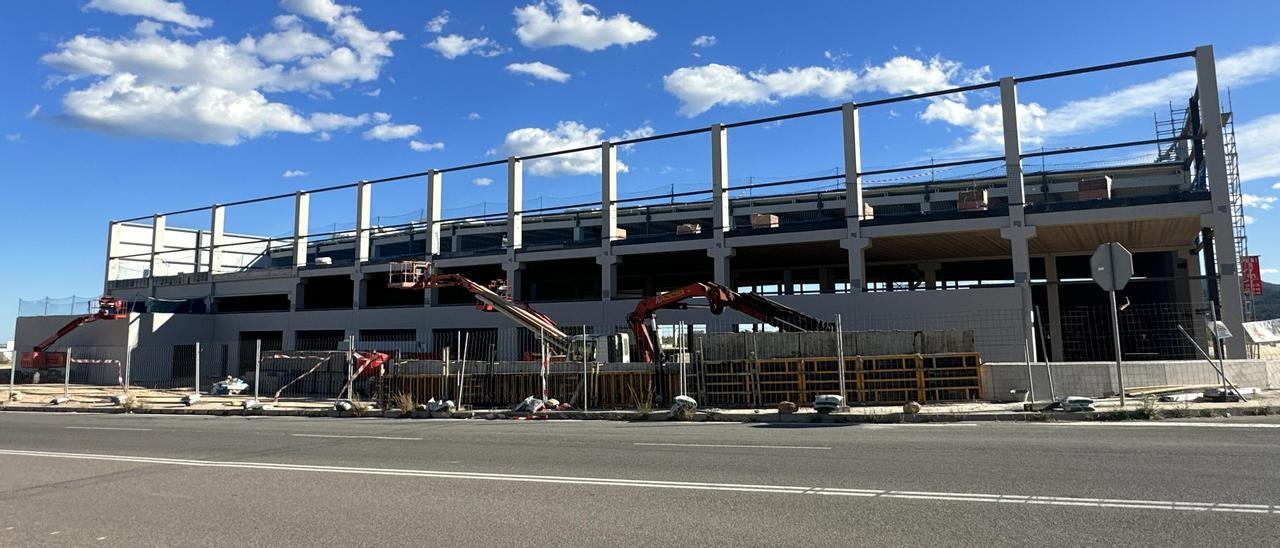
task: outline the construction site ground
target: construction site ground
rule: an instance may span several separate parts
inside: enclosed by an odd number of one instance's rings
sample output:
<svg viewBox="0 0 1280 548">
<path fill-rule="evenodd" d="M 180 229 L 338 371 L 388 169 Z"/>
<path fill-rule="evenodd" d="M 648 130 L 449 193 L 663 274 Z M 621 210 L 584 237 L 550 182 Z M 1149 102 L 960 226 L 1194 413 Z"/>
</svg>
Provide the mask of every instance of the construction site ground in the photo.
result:
<svg viewBox="0 0 1280 548">
<path fill-rule="evenodd" d="M 744 409 L 699 408 L 691 420 L 709 421 L 816 423 L 990 421 L 1080 420 L 1126 420 L 1280 414 L 1280 389 L 1247 395 L 1247 402 L 1158 402 L 1153 398 L 1129 397 L 1122 408 L 1118 397 L 1094 399 L 1094 412 L 1035 411 L 1049 404 L 1048 400 L 1028 404 L 1020 402 L 1012 403 L 973 402 L 924 404 L 918 413 L 904 413 L 903 405 L 853 406 L 844 411 L 823 415 L 806 407 L 789 414 L 779 413 L 776 408 Z M 219 396 L 204 395 L 193 405 L 185 405 L 181 400 L 191 390 L 159 390 L 135 387 L 130 390 L 132 401 L 124 406 L 112 400 L 124 393 L 120 387 L 70 385 L 70 401 L 54 404 L 54 400 L 64 395 L 62 384 L 26 384 L 14 386 L 20 399 L 4 403 L 0 410 L 17 411 L 171 414 L 182 415 L 242 415 L 340 417 L 371 416 L 417 418 L 447 418 L 421 409 L 408 413 L 396 409 L 381 409 L 368 402 L 357 402 L 356 410 L 336 411 L 333 399 L 261 399 L 262 408 L 245 410 L 244 401 L 253 399 L 253 395 Z M 464 405 L 463 410 L 452 412 L 448 418 L 463 419 L 633 420 L 670 420 L 668 409 L 574 410 L 550 411 L 533 414 L 502 408 L 469 409 Z"/>
</svg>

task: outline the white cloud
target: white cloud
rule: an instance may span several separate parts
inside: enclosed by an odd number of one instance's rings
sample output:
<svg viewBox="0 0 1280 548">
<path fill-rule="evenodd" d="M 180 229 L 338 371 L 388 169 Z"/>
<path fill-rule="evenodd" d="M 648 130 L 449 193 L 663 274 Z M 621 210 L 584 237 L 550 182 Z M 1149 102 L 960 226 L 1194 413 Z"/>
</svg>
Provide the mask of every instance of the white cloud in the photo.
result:
<svg viewBox="0 0 1280 548">
<path fill-rule="evenodd" d="M 146 17 L 157 20 L 176 24 L 189 28 L 202 28 L 212 26 L 213 20 L 189 14 L 183 2 L 160 0 L 91 0 L 83 9 L 93 9 L 123 15 L 132 15 Z"/>
<path fill-rule="evenodd" d="M 1242 180 L 1249 181 L 1280 176 L 1280 114 L 1270 114 L 1238 125 L 1236 129 L 1237 143 L 1240 165 L 1240 175 Z"/>
<path fill-rule="evenodd" d="M 442 150 L 444 146 L 443 142 L 428 143 L 415 140 L 411 140 L 409 145 L 412 150 L 418 152 L 425 152 L 435 150 Z"/>
<path fill-rule="evenodd" d="M 492 185 L 494 179 L 487 177 L 479 177 L 481 178 L 476 178 L 472 181 L 474 185 L 484 187 Z"/>
<path fill-rule="evenodd" d="M 376 98 L 380 96 L 382 89 L 377 87 L 376 89 L 369 91 L 361 93 L 363 95 Z"/>
<path fill-rule="evenodd" d="M 505 155 L 520 157 L 559 150 L 598 145 L 607 140 L 618 140 L 617 136 L 606 139 L 602 128 L 590 128 L 576 121 L 560 121 L 553 129 L 521 128 L 508 133 L 502 146 Z M 525 173 L 537 176 L 600 174 L 601 169 L 601 156 L 599 151 L 590 150 L 525 161 Z M 652 135 L 654 130 L 646 123 L 639 128 L 624 131 L 624 138 Z M 627 172 L 629 167 L 619 160 L 617 166 L 618 172 Z"/>
<path fill-rule="evenodd" d="M 314 141 L 319 142 L 329 142 L 332 138 L 331 134 L 327 131 L 319 131 L 313 139 Z"/>
<path fill-rule="evenodd" d="M 282 177 L 287 178 L 293 178 L 306 176 L 310 174 L 310 171 L 294 170 L 286 170 L 282 175 Z"/>
<path fill-rule="evenodd" d="M 516 8 L 514 12 L 517 22 L 515 33 L 523 45 L 532 48 L 555 46 L 571 46 L 587 51 L 595 51 L 615 45 L 623 46 L 653 39 L 657 35 L 655 31 L 631 19 L 628 15 L 620 13 L 603 19 L 594 6 L 573 0 L 553 0 L 555 14 L 551 14 L 551 6 L 544 2 Z"/>
<path fill-rule="evenodd" d="M 384 63 L 393 55 L 389 44 L 403 37 L 395 31 L 370 31 L 357 16 L 358 9 L 335 4 L 330 0 L 284 0 L 281 6 L 299 15 L 280 15 L 272 18 L 273 31 L 259 36 L 247 35 L 234 43 L 226 38 L 190 39 L 162 37 L 153 26 L 139 27 L 138 33 L 115 38 L 81 34 L 62 42 L 40 60 L 65 75 L 50 78 L 51 85 L 89 80 L 78 88 L 68 91 L 63 98 L 63 112 L 72 123 L 117 134 L 231 145 L 274 132 L 321 133 L 316 140 L 328 140 L 328 131 L 368 124 L 369 114 L 352 117 L 321 112 L 308 116 L 282 101 L 268 99 L 267 94 L 285 91 L 303 91 L 312 96 L 332 96 L 326 86 L 376 80 Z M 196 21 L 178 21 L 185 9 L 180 2 L 94 1 L 87 7 L 160 19 L 180 25 L 198 26 Z M 300 15 L 323 22 L 328 30 L 327 38 L 308 32 Z M 177 33 L 182 27 L 173 27 L 170 34 L 183 37 L 191 32 Z"/>
<path fill-rule="evenodd" d="M 450 12 L 447 10 L 443 10 L 440 14 L 428 21 L 425 25 L 425 31 L 432 33 L 441 33 L 450 20 Z"/>
<path fill-rule="evenodd" d="M 153 21 L 148 19 L 141 21 L 134 26 L 133 33 L 142 36 L 152 36 L 156 35 L 164 28 L 163 24 Z"/>
<path fill-rule="evenodd" d="M 787 68 L 770 72 L 754 71 L 745 74 L 736 67 L 718 64 L 679 68 L 664 77 L 664 88 L 681 101 L 680 114 L 691 117 L 702 113 L 717 105 L 746 105 L 775 102 L 781 99 L 803 96 L 816 96 L 828 99 L 846 99 L 857 93 L 874 91 L 919 93 L 950 87 L 955 81 L 966 82 L 980 78 L 989 71 L 985 67 L 975 70 L 965 70 L 960 63 L 937 57 L 922 59 L 900 56 L 877 66 L 867 67 L 861 71 L 813 66 Z"/>
<path fill-rule="evenodd" d="M 31 119 L 38 115 L 42 108 L 41 104 L 35 104 L 25 116 L 26 119 Z"/>
<path fill-rule="evenodd" d="M 1110 93 L 1068 102 L 1059 107 L 1047 108 L 1036 103 L 1019 104 L 1020 139 L 1026 144 L 1039 145 L 1054 137 L 1079 134 L 1105 128 L 1127 118 L 1150 115 L 1155 109 L 1166 108 L 1169 102 L 1182 103 L 1194 92 L 1196 80 L 1194 70 L 1183 70 L 1155 80 L 1125 87 Z M 971 133 L 956 143 L 951 150 L 962 152 L 998 150 L 1003 140 L 992 137 L 1001 135 L 999 105 L 994 103 L 970 107 L 963 97 L 937 99 L 927 107 L 921 118 L 927 121 L 940 121 L 967 129 Z M 1217 60 L 1219 86 L 1241 87 L 1280 74 L 1280 44 L 1252 48 Z M 1280 152 L 1258 148 L 1250 150 L 1248 142 L 1241 136 L 1242 178 L 1253 178 L 1280 174 Z M 1280 128 L 1280 117 L 1263 122 L 1261 118 L 1255 128 L 1264 139 L 1277 144 L 1280 140 L 1268 127 Z"/>
<path fill-rule="evenodd" d="M 1272 268 L 1263 268 L 1259 270 L 1261 274 L 1280 274 L 1280 269 Z"/>
<path fill-rule="evenodd" d="M 479 113 L 475 112 L 471 112 L 467 114 L 466 119 L 472 121 L 483 119 Z"/>
<path fill-rule="evenodd" d="M 433 41 L 423 46 L 438 52 L 447 59 L 453 59 L 470 54 L 474 54 L 484 57 L 494 57 L 507 51 L 500 44 L 486 37 L 466 38 L 457 34 L 437 36 Z"/>
<path fill-rule="evenodd" d="M 1279 190 L 1280 190 L 1280 182 L 1279 182 L 1272 184 L 1272 189 Z"/>
<path fill-rule="evenodd" d="M 569 74 L 556 67 L 540 62 L 531 62 L 527 63 L 514 63 L 506 66 L 506 70 L 513 73 L 531 75 L 538 79 L 558 82 L 562 83 L 568 81 L 571 77 Z"/>
<path fill-rule="evenodd" d="M 399 124 L 381 123 L 365 131 L 362 135 L 365 140 L 378 140 L 382 141 L 404 139 L 417 135 L 422 130 L 418 125 L 410 124 Z"/>
<path fill-rule="evenodd" d="M 700 35 L 692 41 L 691 45 L 695 47 L 711 47 L 717 44 L 718 40 L 714 35 Z"/>
<path fill-rule="evenodd" d="M 10 142 L 17 143 L 24 143 L 25 141 L 23 138 L 21 133 L 13 133 L 11 134 L 5 134 L 5 139 Z"/>
<path fill-rule="evenodd" d="M 1253 224 L 1256 220 L 1254 217 L 1247 215 L 1246 214 L 1243 218 L 1244 222 L 1245 225 L 1249 225 Z"/>
<path fill-rule="evenodd" d="M 1274 204 L 1277 202 L 1278 198 L 1274 196 L 1263 196 L 1241 193 L 1241 200 L 1244 207 L 1265 210 L 1271 210 Z"/>
</svg>

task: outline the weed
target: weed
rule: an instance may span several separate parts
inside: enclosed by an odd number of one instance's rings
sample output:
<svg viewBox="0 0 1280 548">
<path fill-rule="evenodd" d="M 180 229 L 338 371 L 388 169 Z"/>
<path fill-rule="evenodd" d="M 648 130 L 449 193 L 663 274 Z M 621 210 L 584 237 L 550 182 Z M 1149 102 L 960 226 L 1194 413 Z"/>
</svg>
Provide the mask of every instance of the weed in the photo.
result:
<svg viewBox="0 0 1280 548">
<path fill-rule="evenodd" d="M 412 394 L 407 392 L 399 392 L 392 397 L 392 406 L 402 411 L 404 415 L 412 414 L 416 408 L 416 402 Z"/>
<path fill-rule="evenodd" d="M 635 409 L 643 416 L 647 416 L 653 409 L 653 393 L 651 384 L 646 386 L 642 394 L 638 394 L 632 386 L 628 383 L 627 387 L 631 394 Z"/>
<path fill-rule="evenodd" d="M 145 407 L 141 400 L 131 393 L 129 393 L 120 404 L 122 408 L 125 412 L 132 412 L 141 409 Z"/>
</svg>

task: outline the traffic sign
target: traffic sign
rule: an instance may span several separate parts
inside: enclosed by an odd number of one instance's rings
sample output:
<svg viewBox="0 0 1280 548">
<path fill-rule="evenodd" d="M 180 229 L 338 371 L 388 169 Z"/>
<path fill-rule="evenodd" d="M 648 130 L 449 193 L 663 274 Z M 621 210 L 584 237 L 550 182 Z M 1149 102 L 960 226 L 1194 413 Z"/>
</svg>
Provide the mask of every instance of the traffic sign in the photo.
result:
<svg viewBox="0 0 1280 548">
<path fill-rule="evenodd" d="M 1123 290 L 1134 273 L 1132 255 L 1122 244 L 1115 242 L 1101 244 L 1090 258 L 1091 275 L 1094 281 L 1105 291 L 1116 291 Z"/>
</svg>

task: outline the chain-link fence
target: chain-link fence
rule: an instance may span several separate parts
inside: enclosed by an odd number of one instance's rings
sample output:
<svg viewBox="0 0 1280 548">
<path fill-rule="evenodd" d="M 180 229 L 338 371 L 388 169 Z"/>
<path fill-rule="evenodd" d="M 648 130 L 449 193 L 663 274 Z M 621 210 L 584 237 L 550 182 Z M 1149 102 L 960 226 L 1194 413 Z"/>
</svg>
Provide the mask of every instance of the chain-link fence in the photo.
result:
<svg viewBox="0 0 1280 548">
<path fill-rule="evenodd" d="M 88 297 L 74 296 L 59 298 L 46 298 L 30 300 L 19 299 L 18 306 L 18 317 L 65 315 L 83 315 L 95 313 L 98 309 L 99 296 Z"/>
</svg>

